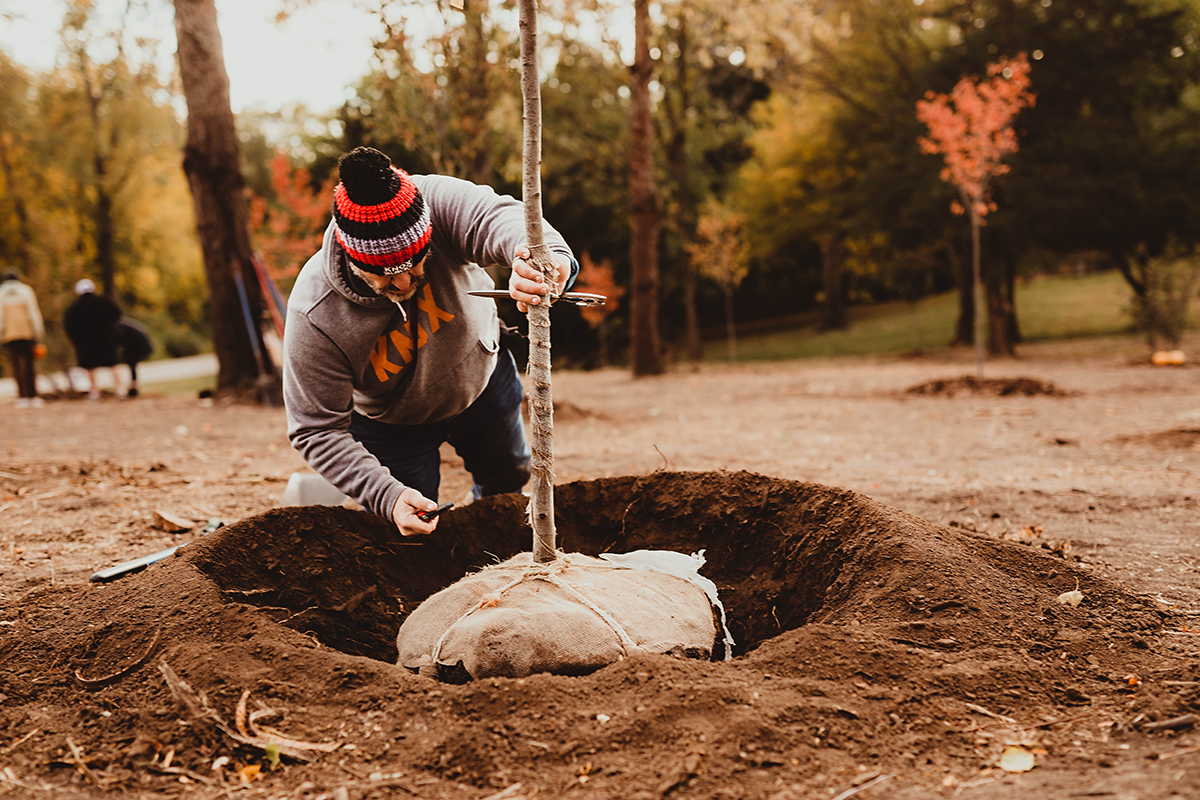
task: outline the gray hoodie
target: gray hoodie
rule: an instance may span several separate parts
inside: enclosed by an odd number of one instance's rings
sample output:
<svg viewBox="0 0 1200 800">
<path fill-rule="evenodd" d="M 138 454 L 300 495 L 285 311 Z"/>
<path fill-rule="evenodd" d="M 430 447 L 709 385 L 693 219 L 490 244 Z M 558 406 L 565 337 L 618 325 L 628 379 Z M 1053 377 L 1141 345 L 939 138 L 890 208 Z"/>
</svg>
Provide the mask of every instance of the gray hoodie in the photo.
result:
<svg viewBox="0 0 1200 800">
<path fill-rule="evenodd" d="M 466 295 L 467 290 L 493 289 L 493 281 L 481 266 L 510 265 L 518 248 L 527 244 L 522 203 L 489 188 L 447 176 L 412 176 L 431 212 L 432 240 L 424 271 L 427 282 L 408 300 L 399 305 L 377 295 L 351 275 L 330 223 L 321 250 L 303 266 L 289 298 L 283 350 L 283 381 L 289 440 L 306 461 L 332 484 L 370 510 L 388 517 L 404 487 L 348 431 L 351 411 L 389 424 L 412 425 L 449 419 L 464 411 L 483 392 L 498 361 L 499 322 L 495 301 Z M 544 229 L 548 246 L 554 251 L 572 256 L 563 238 L 547 224 Z"/>
</svg>

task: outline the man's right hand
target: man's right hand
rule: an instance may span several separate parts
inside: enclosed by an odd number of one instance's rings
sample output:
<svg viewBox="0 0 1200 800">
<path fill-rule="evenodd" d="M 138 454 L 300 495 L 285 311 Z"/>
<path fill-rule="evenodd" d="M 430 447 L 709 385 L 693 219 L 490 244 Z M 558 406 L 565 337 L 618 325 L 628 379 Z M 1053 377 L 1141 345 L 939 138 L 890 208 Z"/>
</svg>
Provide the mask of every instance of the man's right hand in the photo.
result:
<svg viewBox="0 0 1200 800">
<path fill-rule="evenodd" d="M 416 515 L 437 509 L 437 504 L 425 497 L 415 489 L 410 487 L 404 489 L 393 508 L 392 517 L 402 536 L 426 535 L 431 533 L 435 530 L 439 518 L 435 517 L 428 521 L 424 521 Z"/>
</svg>

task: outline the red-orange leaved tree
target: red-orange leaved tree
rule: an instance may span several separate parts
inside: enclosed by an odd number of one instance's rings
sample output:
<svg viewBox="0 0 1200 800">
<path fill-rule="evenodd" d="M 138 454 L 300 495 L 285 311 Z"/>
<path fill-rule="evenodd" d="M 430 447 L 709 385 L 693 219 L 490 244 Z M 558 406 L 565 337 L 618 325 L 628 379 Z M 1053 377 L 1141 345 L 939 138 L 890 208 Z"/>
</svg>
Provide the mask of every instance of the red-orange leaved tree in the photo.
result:
<svg viewBox="0 0 1200 800">
<path fill-rule="evenodd" d="M 599 358 L 601 366 L 607 366 L 609 355 L 609 341 L 614 328 L 611 316 L 620 307 L 620 303 L 627 289 L 614 281 L 612 264 L 607 258 L 595 263 L 588 252 L 584 252 L 580 258 L 580 269 L 574 287 L 578 291 L 600 294 L 607 298 L 603 305 L 581 307 L 580 312 L 585 322 L 596 332 L 600 348 Z"/>
<path fill-rule="evenodd" d="M 250 231 L 253 244 L 275 276 L 285 280 L 294 278 L 308 258 L 320 249 L 325 228 L 330 218 L 330 199 L 335 181 L 332 176 L 314 192 L 309 171 L 303 167 L 292 167 L 284 152 L 276 152 L 271 164 L 271 176 L 275 197 L 271 200 L 256 196 L 250 197 Z"/>
<path fill-rule="evenodd" d="M 930 92 L 916 104 L 916 117 L 929 128 L 930 136 L 918 139 L 922 152 L 943 155 L 946 162 L 940 178 L 957 185 L 963 202 L 951 205 L 956 214 L 968 213 L 971 225 L 975 355 L 978 377 L 983 378 L 984 312 L 980 249 L 980 228 L 988 212 L 995 209 L 989 192 L 992 180 L 1010 170 L 1001 160 L 1018 149 L 1017 135 L 1012 126 L 1013 119 L 1022 108 L 1034 106 L 1036 95 L 1029 90 L 1029 62 L 1023 52 L 1013 59 L 1003 59 L 988 66 L 986 81 L 971 77 L 961 78 L 949 95 Z"/>
</svg>

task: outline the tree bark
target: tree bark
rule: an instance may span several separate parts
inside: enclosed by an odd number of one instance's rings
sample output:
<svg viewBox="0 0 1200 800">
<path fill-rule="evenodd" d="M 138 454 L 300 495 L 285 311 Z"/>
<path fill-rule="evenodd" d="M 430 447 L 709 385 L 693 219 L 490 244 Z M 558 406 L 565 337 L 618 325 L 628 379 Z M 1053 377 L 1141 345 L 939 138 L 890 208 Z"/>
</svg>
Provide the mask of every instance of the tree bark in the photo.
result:
<svg viewBox="0 0 1200 800">
<path fill-rule="evenodd" d="M 956 248 L 952 244 L 946 248 L 953 262 L 957 276 L 958 300 L 959 309 L 955 327 L 955 331 L 951 344 L 955 346 L 964 346 L 972 344 L 974 340 L 974 283 L 971 262 L 961 259 Z"/>
<path fill-rule="evenodd" d="M 1004 277 L 1005 295 L 1007 303 L 1006 316 L 1006 330 L 1012 353 L 1015 353 L 1015 346 L 1022 341 L 1015 301 L 1015 295 L 1017 271 L 1017 265 L 1014 257 L 1010 256 L 1004 261 Z"/>
<path fill-rule="evenodd" d="M 687 133 L 690 99 L 688 66 L 689 46 L 686 3 L 681 3 L 679 14 L 677 73 L 678 108 L 671 111 L 672 131 L 669 156 L 676 195 L 675 227 L 680 244 L 679 265 L 684 293 L 686 355 L 693 364 L 698 364 L 703 357 L 697 306 L 697 276 L 695 266 L 685 244 L 692 239 L 693 231 L 691 194 L 689 188 L 687 162 Z"/>
<path fill-rule="evenodd" d="M 630 74 L 631 104 L 630 143 L 630 187 L 632 214 L 631 249 L 632 279 L 631 304 L 631 356 L 633 375 L 638 376 L 662 374 L 665 370 L 658 325 L 658 253 L 659 205 L 655 184 L 654 142 L 651 124 L 649 87 L 653 66 L 649 50 L 649 0 L 635 0 L 635 58 Z"/>
<path fill-rule="evenodd" d="M 3 124 L 5 118 L 0 114 L 0 168 L 3 172 L 17 221 L 18 243 L 16 249 L 19 262 L 27 271 L 33 266 L 33 236 L 23 187 L 19 190 L 15 176 L 15 171 L 6 146 L 8 136 Z"/>
<path fill-rule="evenodd" d="M 529 335 L 529 359 L 528 370 L 532 385 L 529 405 L 532 433 L 531 438 L 533 487 L 529 507 L 530 524 L 533 530 L 533 556 L 536 563 L 549 563 L 557 558 L 553 495 L 554 472 L 553 461 L 553 406 L 551 386 L 550 331 L 550 301 L 546 301 L 528 309 Z M 556 285 L 558 268 L 544 240 L 540 176 L 541 138 L 541 114 L 539 74 L 537 62 L 537 0 L 520 0 L 520 17 L 522 76 L 521 82 L 524 107 L 523 170 L 523 195 L 527 241 L 531 255 L 529 263 L 542 271 L 551 287 Z"/>
<path fill-rule="evenodd" d="M 734 319 L 734 304 L 733 299 L 734 291 L 734 287 L 730 285 L 724 286 L 726 321 L 727 355 L 729 364 L 736 363 L 736 327 Z"/>
<path fill-rule="evenodd" d="M 491 184 L 493 177 L 493 163 L 489 139 L 488 112 L 492 103 L 490 82 L 492 69 L 487 60 L 488 48 L 482 10 L 487 8 L 486 0 L 468 0 L 464 4 L 463 11 L 465 20 L 462 45 L 464 62 L 470 76 L 467 82 L 464 119 L 462 119 L 467 173 L 464 177 L 478 184 Z"/>
<path fill-rule="evenodd" d="M 970 217 L 972 241 L 972 273 L 974 332 L 973 337 L 976 368 L 978 381 L 984 380 L 984 329 L 985 325 L 983 287 L 981 272 L 981 246 L 980 235 L 981 221 L 974 203 L 970 203 Z"/>
<path fill-rule="evenodd" d="M 245 183 L 240 167 L 238 141 L 214 0 L 174 0 L 179 69 L 188 112 L 183 167 L 189 181 L 209 291 L 214 350 L 218 359 L 217 392 L 240 391 L 255 385 L 261 356 L 262 376 L 276 376 L 274 366 L 265 354 L 258 325 L 263 309 L 261 293 L 253 272 Z M 254 329 L 248 332 L 234 276 L 241 273 Z"/>
<path fill-rule="evenodd" d="M 824 301 L 822 305 L 822 313 L 821 330 L 841 330 L 847 327 L 843 288 L 843 243 L 840 235 L 835 234 L 829 236 L 822 249 Z"/>
<path fill-rule="evenodd" d="M 114 251 L 115 225 L 109 170 L 109 155 L 114 149 L 115 130 L 110 133 L 110 143 L 104 141 L 104 125 L 101 112 L 106 95 L 110 95 L 107 85 L 95 86 L 91 77 L 92 71 L 85 47 L 81 44 L 76 54 L 78 61 L 77 67 L 81 78 L 91 124 L 90 133 L 91 139 L 92 183 L 91 188 L 95 198 L 92 217 L 95 230 L 94 235 L 96 265 L 102 294 L 113 297 L 115 293 L 116 260 Z M 117 123 L 114 119 L 112 123 L 114 130 Z"/>
</svg>

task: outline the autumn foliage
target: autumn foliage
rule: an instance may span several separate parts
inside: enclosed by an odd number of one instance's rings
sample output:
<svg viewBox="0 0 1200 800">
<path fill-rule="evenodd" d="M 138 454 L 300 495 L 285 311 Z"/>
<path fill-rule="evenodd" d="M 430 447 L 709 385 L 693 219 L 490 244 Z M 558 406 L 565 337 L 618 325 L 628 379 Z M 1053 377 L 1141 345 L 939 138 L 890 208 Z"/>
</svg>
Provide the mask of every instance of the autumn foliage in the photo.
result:
<svg viewBox="0 0 1200 800">
<path fill-rule="evenodd" d="M 1001 162 L 1004 157 L 1018 151 L 1018 140 L 1011 121 L 1021 109 L 1035 105 L 1036 95 L 1029 91 L 1029 61 L 1022 52 L 1014 59 L 1003 59 L 988 66 L 988 79 L 982 80 L 966 77 L 960 79 L 949 95 L 930 92 L 916 104 L 918 119 L 929 127 L 930 135 L 917 140 L 923 153 L 944 155 L 945 166 L 941 173 L 942 180 L 953 183 L 960 189 L 966 209 L 956 204 L 953 210 L 960 214 L 970 208 L 980 220 L 995 207 L 988 197 L 991 180 L 1008 172 L 1009 167 Z"/>
<path fill-rule="evenodd" d="M 607 299 L 604 305 L 584 306 L 580 308 L 580 313 L 589 326 L 595 329 L 608 317 L 619 308 L 621 299 L 627 290 L 614 281 L 612 263 L 606 259 L 596 263 L 586 251 L 580 258 L 580 269 L 574 286 L 576 290 L 602 295 Z"/>
<path fill-rule="evenodd" d="M 333 178 L 328 179 L 314 194 L 309 171 L 302 167 L 292 168 L 284 152 L 277 152 L 271 163 L 272 187 L 276 196 L 271 200 L 255 196 L 250 199 L 250 230 L 254 246 L 277 279 L 294 277 L 309 257 L 320 249 L 325 228 L 331 216 L 331 200 L 333 193 Z"/>
<path fill-rule="evenodd" d="M 972 263 L 974 338 L 978 378 L 983 379 L 984 296 L 982 278 L 980 229 L 988 212 L 995 209 L 989 194 L 991 181 L 1010 170 L 1001 160 L 1018 149 L 1018 139 L 1011 122 L 1019 111 L 1034 104 L 1035 96 L 1029 89 L 1029 63 L 1023 52 L 1014 59 L 1003 59 L 989 66 L 986 81 L 964 76 L 948 95 L 931 93 L 916 104 L 917 118 L 927 125 L 931 136 L 917 138 L 922 153 L 943 155 L 945 162 L 941 175 L 942 180 L 954 183 L 960 190 L 962 202 L 951 204 L 955 214 L 969 212 L 972 238 Z M 994 352 L 1011 352 L 1011 345 L 998 322 L 993 327 L 992 348 Z M 993 297 L 989 311 L 998 315 L 1007 303 L 1003 297 Z"/>
</svg>

